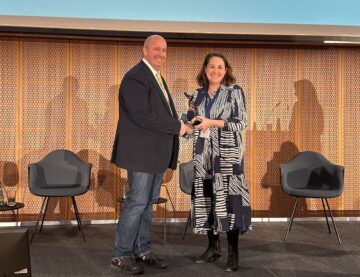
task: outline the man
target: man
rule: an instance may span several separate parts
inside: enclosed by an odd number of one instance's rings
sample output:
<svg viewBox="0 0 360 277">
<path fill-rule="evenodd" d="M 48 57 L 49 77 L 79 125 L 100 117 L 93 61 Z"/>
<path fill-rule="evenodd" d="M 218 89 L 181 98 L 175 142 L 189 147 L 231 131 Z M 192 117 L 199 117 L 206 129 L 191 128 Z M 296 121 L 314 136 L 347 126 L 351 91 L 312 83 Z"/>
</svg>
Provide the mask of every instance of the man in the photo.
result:
<svg viewBox="0 0 360 277">
<path fill-rule="evenodd" d="M 152 218 L 152 202 L 158 199 L 163 176 L 167 168 L 176 169 L 179 147 L 179 135 L 184 135 L 186 131 L 186 125 L 177 119 L 177 114 L 172 99 L 165 81 L 160 74 L 160 69 L 166 59 L 167 44 L 164 38 L 158 35 L 152 35 L 145 40 L 143 48 L 143 57 L 142 61 L 129 70 L 122 80 L 119 92 L 119 119 L 116 133 L 111 161 L 118 166 L 127 170 L 129 187 L 122 213 L 118 223 L 115 235 L 115 244 L 111 267 L 115 269 L 119 269 L 130 274 L 138 274 L 143 272 L 143 263 L 152 267 L 162 269 L 168 266 L 151 251 L 150 242 L 150 230 Z"/>
</svg>

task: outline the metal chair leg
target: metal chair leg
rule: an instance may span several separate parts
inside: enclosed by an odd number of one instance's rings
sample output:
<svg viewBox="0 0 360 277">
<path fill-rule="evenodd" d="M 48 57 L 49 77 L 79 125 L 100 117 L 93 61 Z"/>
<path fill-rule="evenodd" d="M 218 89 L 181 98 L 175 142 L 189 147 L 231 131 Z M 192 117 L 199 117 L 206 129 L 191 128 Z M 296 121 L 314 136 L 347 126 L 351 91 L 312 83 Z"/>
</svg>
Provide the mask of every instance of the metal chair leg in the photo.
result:
<svg viewBox="0 0 360 277">
<path fill-rule="evenodd" d="M 79 231 L 81 231 L 81 226 L 80 228 L 81 222 L 79 220 L 78 214 L 75 209 L 74 203 L 75 199 L 75 196 L 73 200 L 72 197 L 74 196 L 71 197 L 74 208 L 75 215 Z M 76 205 L 76 202 L 75 203 Z"/>
<path fill-rule="evenodd" d="M 184 231 L 182 239 L 184 240 L 188 227 L 189 228 L 191 220 L 191 211 L 189 211 L 189 215 L 188 216 L 186 225 Z"/>
<path fill-rule="evenodd" d="M 324 212 L 327 224 L 329 234 L 331 234 L 331 231 L 328 219 L 326 210 L 324 200 L 324 198 L 321 198 Z"/>
<path fill-rule="evenodd" d="M 43 215 L 41 224 L 39 232 L 42 232 L 44 220 L 45 219 L 48 206 L 50 197 L 44 197 L 47 199 L 44 212 Z"/>
<path fill-rule="evenodd" d="M 72 196 L 71 197 L 73 204 L 75 212 L 75 215 L 77 219 L 79 229 L 81 230 L 84 241 L 86 241 L 86 239 L 84 233 L 82 224 L 78 208 L 76 202 L 75 198 L 76 197 Z"/>
<path fill-rule="evenodd" d="M 333 224 L 336 234 L 339 244 L 341 244 L 340 236 L 339 235 L 334 219 L 333 220 L 333 215 L 328 202 L 327 198 L 325 198 L 326 203 L 329 211 L 329 213 L 331 217 Z"/>
<path fill-rule="evenodd" d="M 286 240 L 289 232 L 291 229 L 293 222 L 294 216 L 296 209 L 299 199 L 299 197 L 297 197 L 295 202 L 291 217 L 287 230 L 285 235 L 284 240 Z"/>
<path fill-rule="evenodd" d="M 47 197 L 45 197 L 42 204 L 38 217 L 36 224 L 35 229 L 31 237 L 30 243 L 32 243 L 36 234 L 39 222 L 44 208 L 45 203 L 47 199 Z"/>
</svg>

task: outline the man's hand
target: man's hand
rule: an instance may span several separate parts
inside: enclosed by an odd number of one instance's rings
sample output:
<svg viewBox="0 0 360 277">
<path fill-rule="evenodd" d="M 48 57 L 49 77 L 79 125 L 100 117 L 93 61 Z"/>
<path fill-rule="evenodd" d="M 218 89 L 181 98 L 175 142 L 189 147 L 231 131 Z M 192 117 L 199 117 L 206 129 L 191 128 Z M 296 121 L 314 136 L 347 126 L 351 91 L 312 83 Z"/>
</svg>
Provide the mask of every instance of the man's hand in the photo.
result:
<svg viewBox="0 0 360 277">
<path fill-rule="evenodd" d="M 192 125 L 188 124 L 186 124 L 187 130 L 186 131 L 186 135 L 192 135 L 194 132 L 194 127 Z"/>
<path fill-rule="evenodd" d="M 187 128 L 186 124 L 182 121 L 180 119 L 181 126 L 179 135 L 182 136 L 184 136 L 186 134 Z"/>
</svg>

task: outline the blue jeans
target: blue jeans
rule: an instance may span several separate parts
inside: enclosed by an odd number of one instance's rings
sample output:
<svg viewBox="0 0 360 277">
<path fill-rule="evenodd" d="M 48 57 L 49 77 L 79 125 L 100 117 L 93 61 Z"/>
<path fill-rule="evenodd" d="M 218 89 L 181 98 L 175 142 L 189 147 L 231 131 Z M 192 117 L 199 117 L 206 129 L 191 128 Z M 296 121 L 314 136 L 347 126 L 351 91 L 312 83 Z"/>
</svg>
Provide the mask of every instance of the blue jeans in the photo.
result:
<svg viewBox="0 0 360 277">
<path fill-rule="evenodd" d="M 128 176 L 129 190 L 126 196 L 122 211 L 121 216 L 117 225 L 115 235 L 115 244 L 113 254 L 114 257 L 142 256 L 150 252 L 151 245 L 150 238 L 150 231 L 152 219 L 152 203 L 158 199 L 159 197 L 162 180 L 164 174 L 156 174 L 141 172 L 128 171 Z"/>
</svg>

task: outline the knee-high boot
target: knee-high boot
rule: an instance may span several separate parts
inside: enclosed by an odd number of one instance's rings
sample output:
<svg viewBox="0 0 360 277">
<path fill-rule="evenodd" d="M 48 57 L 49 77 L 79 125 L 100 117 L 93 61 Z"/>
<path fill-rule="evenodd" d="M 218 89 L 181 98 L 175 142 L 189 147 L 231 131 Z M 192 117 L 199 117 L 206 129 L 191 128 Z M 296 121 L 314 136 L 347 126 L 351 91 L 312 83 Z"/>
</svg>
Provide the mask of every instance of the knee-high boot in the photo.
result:
<svg viewBox="0 0 360 277">
<path fill-rule="evenodd" d="M 209 243 L 207 248 L 203 254 L 194 261 L 199 264 L 202 263 L 208 262 L 212 262 L 216 260 L 221 257 L 221 250 L 219 234 L 215 235 L 214 234 L 212 230 L 209 230 L 208 232 L 207 230 L 208 240 Z"/>
<path fill-rule="evenodd" d="M 239 231 L 237 230 L 227 231 L 228 249 L 228 258 L 225 267 L 225 271 L 231 272 L 232 271 L 236 271 L 238 268 L 238 243 Z"/>
</svg>

